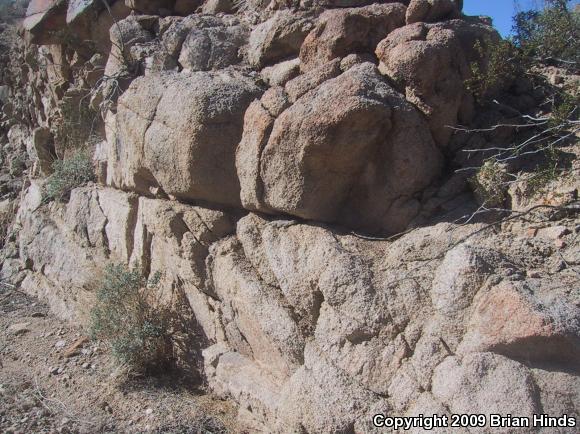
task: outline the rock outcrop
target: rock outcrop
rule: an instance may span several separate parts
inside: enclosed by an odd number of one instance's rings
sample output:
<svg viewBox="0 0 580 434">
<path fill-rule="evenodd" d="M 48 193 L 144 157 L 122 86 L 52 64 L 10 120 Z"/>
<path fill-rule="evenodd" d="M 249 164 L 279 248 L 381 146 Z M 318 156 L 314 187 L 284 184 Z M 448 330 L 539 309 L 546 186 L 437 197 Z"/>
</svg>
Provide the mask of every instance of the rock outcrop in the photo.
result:
<svg viewBox="0 0 580 434">
<path fill-rule="evenodd" d="M 24 24 L 26 41 L 14 37 L 14 59 L 0 57 L 1 157 L 6 170 L 0 171 L 0 216 L 7 219 L 17 209 L 15 221 L 3 240 L 1 278 L 44 300 L 64 319 L 84 323 L 106 264 L 113 262 L 136 268 L 147 278 L 160 274 L 159 300 L 169 301 L 177 290 L 184 295 L 203 349 L 203 374 L 212 392 L 238 405 L 240 426 L 250 432 L 377 433 L 371 418 L 377 413 L 408 416 L 457 413 L 580 416 L 580 315 L 578 290 L 578 219 L 570 216 L 538 237 L 510 224 L 491 226 L 464 217 L 478 208 L 466 188 L 467 175 L 445 173 L 451 165 L 464 163 L 457 150 L 493 142 L 487 135 L 453 134 L 453 126 L 469 124 L 474 116 L 474 97 L 464 82 L 471 77 L 474 63 L 485 69 L 489 44 L 500 36 L 482 20 L 461 15 L 461 1 L 423 0 L 374 2 L 366 0 L 319 0 L 311 2 L 139 0 L 121 1 L 32 0 Z M 43 178 L 51 175 L 53 159 L 66 158 L 79 146 L 90 152 L 96 167 L 96 183 L 71 189 L 66 203 L 46 201 Z"/>
<path fill-rule="evenodd" d="M 149 75 L 135 80 L 118 101 L 115 135 L 108 140 L 116 145 L 109 148 L 108 183 L 119 188 L 129 189 L 148 195 L 153 188 L 182 200 L 203 200 L 220 204 L 235 206 L 239 204 L 239 182 L 236 175 L 234 160 L 235 149 L 241 138 L 244 112 L 251 100 L 260 95 L 261 90 L 250 77 L 235 71 L 198 72 L 175 74 Z"/>
<path fill-rule="evenodd" d="M 453 20 L 448 22 L 432 24 L 416 23 L 395 30 L 377 46 L 376 53 L 380 61 L 379 69 L 395 82 L 405 94 L 408 101 L 417 107 L 428 117 L 434 138 L 440 146 L 446 146 L 453 132 L 450 127 L 458 123 L 469 124 L 473 115 L 473 97 L 466 87 L 465 82 L 471 75 L 470 66 L 472 62 L 483 61 L 475 43 L 486 44 L 498 39 L 497 33 L 488 26 L 480 23 L 472 23 L 461 20 Z"/>
<path fill-rule="evenodd" d="M 395 232 L 402 230 L 418 211 L 412 196 L 427 186 L 439 173 L 441 160 L 420 114 L 387 84 L 372 64 L 364 63 L 353 67 L 339 76 L 324 82 L 299 97 L 290 106 L 290 99 L 282 89 L 269 91 L 259 103 L 254 103 L 246 114 L 244 135 L 237 151 L 238 174 L 242 187 L 242 203 L 246 208 L 272 213 L 283 213 L 313 220 L 344 223 L 350 226 Z"/>
</svg>

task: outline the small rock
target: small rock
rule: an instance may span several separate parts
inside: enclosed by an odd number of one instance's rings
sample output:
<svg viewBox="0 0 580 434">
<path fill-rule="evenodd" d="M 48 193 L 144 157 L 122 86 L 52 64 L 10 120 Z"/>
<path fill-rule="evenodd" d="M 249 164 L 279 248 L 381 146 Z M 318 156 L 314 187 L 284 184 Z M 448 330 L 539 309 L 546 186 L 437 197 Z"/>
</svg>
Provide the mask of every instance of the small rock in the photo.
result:
<svg viewBox="0 0 580 434">
<path fill-rule="evenodd" d="M 59 368 L 57 367 L 50 367 L 49 369 L 49 373 L 55 375 L 56 375 L 60 372 L 58 372 Z"/>
<path fill-rule="evenodd" d="M 55 346 L 55 348 L 59 349 L 63 348 L 66 344 L 66 340 L 60 340 L 56 342 L 54 346 Z"/>
<path fill-rule="evenodd" d="M 10 333 L 16 336 L 24 334 L 30 331 L 29 327 L 29 323 L 23 322 L 25 323 L 18 323 L 10 325 L 7 330 Z"/>
<path fill-rule="evenodd" d="M 527 273 L 526 272 L 528 278 L 540 278 L 541 276 L 540 272 L 537 270 L 528 270 Z"/>
<path fill-rule="evenodd" d="M 84 337 L 81 337 L 76 340 L 64 353 L 64 357 L 72 357 L 79 354 L 79 349 L 84 343 L 88 341 L 88 338 Z"/>
<path fill-rule="evenodd" d="M 566 247 L 567 245 L 565 241 L 561 239 L 556 239 L 554 242 L 555 246 L 560 249 L 562 249 Z"/>
<path fill-rule="evenodd" d="M 148 416 L 150 416 L 153 412 L 154 411 L 150 408 L 148 408 L 145 410 L 145 414 Z"/>
<path fill-rule="evenodd" d="M 57 374 L 61 374 L 64 370 L 64 369 L 63 367 L 59 367 L 57 370 Z"/>
<path fill-rule="evenodd" d="M 90 364 L 86 362 L 82 364 L 82 368 L 87 369 L 90 367 Z"/>
<path fill-rule="evenodd" d="M 526 232 L 527 237 L 529 237 L 531 238 L 536 236 L 538 232 L 538 228 L 528 228 Z"/>
<path fill-rule="evenodd" d="M 46 314 L 42 312 L 33 312 L 31 315 L 31 317 L 38 318 L 42 317 L 46 317 Z"/>
<path fill-rule="evenodd" d="M 564 82 L 564 78 L 560 75 L 556 74 L 552 74 L 554 75 L 549 76 L 549 80 L 552 85 L 559 85 L 563 83 Z"/>
<path fill-rule="evenodd" d="M 544 228 L 538 230 L 538 236 L 542 238 L 555 240 L 561 238 L 566 235 L 570 233 L 570 231 L 567 227 L 559 225 L 561 226 L 555 226 Z"/>
<path fill-rule="evenodd" d="M 95 365 L 97 364 L 91 364 L 90 368 L 91 366 L 91 369 L 95 370 L 93 369 L 96 369 L 97 366 Z"/>
</svg>

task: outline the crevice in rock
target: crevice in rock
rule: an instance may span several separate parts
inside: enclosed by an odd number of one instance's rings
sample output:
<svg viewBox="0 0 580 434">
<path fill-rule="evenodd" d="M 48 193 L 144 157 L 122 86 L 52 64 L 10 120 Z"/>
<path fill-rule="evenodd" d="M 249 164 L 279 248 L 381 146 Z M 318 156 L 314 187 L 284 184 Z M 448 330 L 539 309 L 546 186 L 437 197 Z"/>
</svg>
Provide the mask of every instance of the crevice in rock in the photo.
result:
<svg viewBox="0 0 580 434">
<path fill-rule="evenodd" d="M 181 212 L 176 214 L 174 218 L 169 221 L 169 227 L 172 235 L 174 235 L 177 240 L 179 246 L 181 247 L 183 237 L 185 233 L 190 232 L 197 242 L 203 245 L 197 237 L 193 234 L 187 225 L 183 218 L 183 213 Z"/>
<path fill-rule="evenodd" d="M 258 165 L 255 183 L 255 189 L 257 202 L 257 207 L 265 207 L 264 194 L 264 184 L 262 176 L 262 162 L 263 164 L 262 156 L 265 149 L 269 141 L 276 119 L 264 105 L 260 102 L 261 107 L 269 114 L 272 119 L 264 134 L 263 140 L 259 144 L 257 160 Z M 266 207 L 269 209 L 271 207 Z"/>
<path fill-rule="evenodd" d="M 213 231 L 206 222 L 197 211 L 193 206 L 191 210 L 196 216 L 201 223 L 207 230 L 211 234 L 216 236 L 216 238 L 219 238 Z M 200 244 L 205 245 L 208 247 L 207 245 L 196 238 Z M 192 230 L 189 231 L 193 234 Z"/>
<path fill-rule="evenodd" d="M 152 246 L 153 234 L 149 233 L 145 225 L 143 225 L 143 232 L 142 236 L 143 242 L 143 254 L 141 258 L 142 262 L 141 266 L 143 270 L 143 275 L 147 278 L 149 278 L 151 272 L 151 268 Z"/>
<path fill-rule="evenodd" d="M 149 129 L 155 120 L 159 104 L 163 96 L 163 94 L 161 94 L 158 98 L 155 104 L 154 108 L 153 113 L 150 119 L 147 119 L 148 122 L 144 130 L 143 136 L 142 139 L 142 143 L 145 144 L 146 142 L 146 136 Z"/>
<path fill-rule="evenodd" d="M 127 258 L 130 259 L 132 255 L 134 246 L 134 237 L 137 224 L 138 215 L 139 207 L 139 201 L 138 197 L 129 197 L 128 200 L 130 206 L 128 215 L 128 219 L 125 236 L 127 248 Z"/>
<path fill-rule="evenodd" d="M 108 238 L 106 231 L 107 224 L 109 223 L 108 217 L 106 215 L 101 205 L 99 198 L 98 192 L 97 191 L 96 199 L 95 201 L 105 219 L 104 223 L 101 229 L 101 234 L 103 241 L 103 247 L 105 251 L 105 254 L 107 258 L 110 256 L 110 246 Z M 87 240 L 88 238 L 88 232 L 87 234 Z"/>
</svg>

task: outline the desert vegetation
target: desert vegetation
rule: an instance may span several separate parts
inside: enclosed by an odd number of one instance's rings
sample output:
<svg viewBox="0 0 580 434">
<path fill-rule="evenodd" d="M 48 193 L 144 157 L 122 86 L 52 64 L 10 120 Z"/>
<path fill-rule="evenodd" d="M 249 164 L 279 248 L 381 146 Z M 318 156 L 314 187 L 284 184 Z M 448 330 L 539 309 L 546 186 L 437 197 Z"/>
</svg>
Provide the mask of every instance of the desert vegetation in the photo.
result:
<svg viewBox="0 0 580 434">
<path fill-rule="evenodd" d="M 480 150 L 488 154 L 472 180 L 472 185 L 486 206 L 505 208 L 506 192 L 510 185 L 519 182 L 526 182 L 526 192 L 531 196 L 539 194 L 546 185 L 560 176 L 575 176 L 573 172 L 566 170 L 561 149 L 574 142 L 580 128 L 579 115 L 580 96 L 575 82 L 565 83 L 562 76 L 579 73 L 579 54 L 580 12 L 570 7 L 571 2 L 563 0 L 548 0 L 543 10 L 521 11 L 514 17 L 513 38 L 492 43 L 485 67 L 478 63 L 471 64 L 472 76 L 466 83 L 476 97 L 480 106 L 485 107 L 495 106 L 508 112 L 511 125 L 518 133 L 512 145 L 490 151 Z M 531 88 L 537 101 L 533 107 L 522 110 L 507 94 L 512 86 L 523 86 Z M 550 82 L 547 72 L 548 68 L 559 72 L 557 82 Z M 496 124 L 486 126 L 491 129 L 498 129 L 505 125 Z"/>
<path fill-rule="evenodd" d="M 53 172 L 48 178 L 44 187 L 44 197 L 45 201 L 57 200 L 62 201 L 68 198 L 72 190 L 94 180 L 95 179 L 93 163 L 87 151 L 83 150 L 78 150 L 67 158 L 63 159 L 56 159 L 52 164 Z"/>
</svg>

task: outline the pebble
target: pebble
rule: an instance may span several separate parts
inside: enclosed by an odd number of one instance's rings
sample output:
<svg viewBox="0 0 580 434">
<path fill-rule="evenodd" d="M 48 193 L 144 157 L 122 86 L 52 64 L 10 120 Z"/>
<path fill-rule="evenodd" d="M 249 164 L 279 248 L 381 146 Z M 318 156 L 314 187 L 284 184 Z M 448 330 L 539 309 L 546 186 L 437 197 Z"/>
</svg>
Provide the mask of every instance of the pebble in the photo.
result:
<svg viewBox="0 0 580 434">
<path fill-rule="evenodd" d="M 58 375 L 59 373 L 59 368 L 57 367 L 50 367 L 49 369 L 49 373 L 54 375 Z"/>
<path fill-rule="evenodd" d="M 89 368 L 90 364 L 87 362 L 86 362 L 82 364 L 82 368 L 87 369 Z"/>
<path fill-rule="evenodd" d="M 47 316 L 46 315 L 46 314 L 42 312 L 33 312 L 31 315 L 31 317 L 38 318 Z"/>
<path fill-rule="evenodd" d="M 145 414 L 148 416 L 150 416 L 153 412 L 154 411 L 150 408 L 148 408 L 145 410 Z"/>
<path fill-rule="evenodd" d="M 16 336 L 24 334 L 30 331 L 29 327 L 29 323 L 25 322 L 21 323 L 16 323 L 9 326 L 7 330 L 10 333 Z"/>
<path fill-rule="evenodd" d="M 566 265 L 564 261 L 558 261 L 554 266 L 552 269 L 552 272 L 559 272 L 565 269 L 566 269 Z"/>
<path fill-rule="evenodd" d="M 59 340 L 54 344 L 55 348 L 59 349 L 63 348 L 66 344 L 66 340 Z"/>
<path fill-rule="evenodd" d="M 540 278 L 541 276 L 539 271 L 535 270 L 528 270 L 527 273 L 526 272 L 528 278 Z"/>
<path fill-rule="evenodd" d="M 555 246 L 560 249 L 562 249 L 566 247 L 567 245 L 565 241 L 561 239 L 556 239 L 554 242 Z"/>
<path fill-rule="evenodd" d="M 555 240 L 561 238 L 566 235 L 570 233 L 569 229 L 561 224 L 557 226 L 553 226 L 545 228 L 539 229 L 538 236 L 545 239 L 550 239 Z"/>
</svg>

